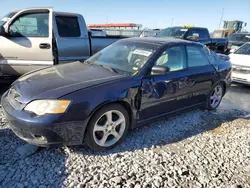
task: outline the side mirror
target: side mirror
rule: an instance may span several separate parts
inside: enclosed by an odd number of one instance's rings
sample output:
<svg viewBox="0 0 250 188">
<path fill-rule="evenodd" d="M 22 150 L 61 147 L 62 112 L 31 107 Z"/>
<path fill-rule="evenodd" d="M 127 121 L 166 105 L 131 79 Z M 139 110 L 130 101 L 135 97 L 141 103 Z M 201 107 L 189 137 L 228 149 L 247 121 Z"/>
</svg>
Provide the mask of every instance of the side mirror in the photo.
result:
<svg viewBox="0 0 250 188">
<path fill-rule="evenodd" d="M 152 66 L 152 70 L 151 73 L 153 75 L 163 75 L 167 74 L 170 70 L 170 68 L 169 67 L 161 66 L 154 66 L 153 68 Z"/>
<path fill-rule="evenodd" d="M 187 40 L 196 41 L 200 40 L 199 39 L 199 37 L 197 36 L 189 36 L 188 35 Z"/>
<path fill-rule="evenodd" d="M 234 53 L 236 50 L 237 49 L 232 49 L 231 48 L 230 53 Z"/>
<path fill-rule="evenodd" d="M 0 26 L 0 36 L 6 36 L 5 28 L 2 26 Z"/>
</svg>

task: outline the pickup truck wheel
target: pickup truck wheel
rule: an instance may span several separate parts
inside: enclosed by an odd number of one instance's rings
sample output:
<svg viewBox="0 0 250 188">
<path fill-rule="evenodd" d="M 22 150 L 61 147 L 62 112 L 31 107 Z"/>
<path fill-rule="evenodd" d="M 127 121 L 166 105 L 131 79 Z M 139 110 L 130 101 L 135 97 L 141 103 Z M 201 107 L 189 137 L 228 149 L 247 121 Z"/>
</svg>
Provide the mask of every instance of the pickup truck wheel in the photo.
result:
<svg viewBox="0 0 250 188">
<path fill-rule="evenodd" d="M 103 107 L 94 114 L 89 123 L 85 134 L 84 139 L 85 142 L 89 148 L 95 151 L 102 151 L 113 148 L 115 146 L 123 140 L 123 139 L 126 135 L 128 131 L 129 125 L 129 117 L 128 113 L 124 107 L 122 105 L 118 104 L 112 104 Z"/>
<path fill-rule="evenodd" d="M 213 110 L 217 108 L 220 104 L 223 96 L 224 90 L 223 84 L 219 83 L 215 85 L 210 92 L 207 98 L 207 102 L 206 109 L 209 110 Z"/>
</svg>

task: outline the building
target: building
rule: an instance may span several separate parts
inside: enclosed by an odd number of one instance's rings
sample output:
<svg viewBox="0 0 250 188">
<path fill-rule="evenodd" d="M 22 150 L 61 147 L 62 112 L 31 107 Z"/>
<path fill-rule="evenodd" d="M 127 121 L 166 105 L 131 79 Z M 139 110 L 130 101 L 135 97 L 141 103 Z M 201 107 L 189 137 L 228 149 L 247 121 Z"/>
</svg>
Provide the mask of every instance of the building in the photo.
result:
<svg viewBox="0 0 250 188">
<path fill-rule="evenodd" d="M 125 29 L 134 30 L 140 30 L 142 28 L 142 24 L 128 23 L 111 23 L 107 24 L 90 24 L 86 25 L 91 29 L 92 28 L 109 29 L 117 29 L 121 30 L 122 29 L 127 30 Z"/>
</svg>

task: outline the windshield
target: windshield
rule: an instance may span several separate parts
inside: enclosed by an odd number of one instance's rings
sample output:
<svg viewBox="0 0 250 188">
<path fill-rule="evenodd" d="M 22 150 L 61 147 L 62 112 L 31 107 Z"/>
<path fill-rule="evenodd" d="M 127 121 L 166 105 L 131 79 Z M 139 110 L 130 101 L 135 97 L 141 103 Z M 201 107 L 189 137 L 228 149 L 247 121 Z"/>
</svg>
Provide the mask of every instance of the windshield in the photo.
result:
<svg viewBox="0 0 250 188">
<path fill-rule="evenodd" d="M 231 35 L 231 36 L 229 40 L 229 41 L 242 42 L 249 42 L 250 40 L 250 34 L 235 34 Z"/>
<path fill-rule="evenodd" d="M 188 29 L 181 27 L 169 27 L 171 28 L 167 28 L 161 31 L 157 36 L 161 36 L 172 37 L 180 37 L 180 38 L 184 36 L 184 35 L 188 30 Z"/>
<path fill-rule="evenodd" d="M 102 67 L 111 69 L 115 72 L 123 73 L 131 75 L 136 75 L 144 66 L 155 51 L 155 47 L 154 45 L 135 42 L 129 42 L 124 41 L 120 42 L 117 42 L 107 47 L 94 55 L 85 62 L 89 63 L 102 66 Z"/>
<path fill-rule="evenodd" d="M 238 49 L 235 53 L 235 54 L 250 55 L 250 43 L 246 43 L 248 44 L 245 44 Z"/>
</svg>

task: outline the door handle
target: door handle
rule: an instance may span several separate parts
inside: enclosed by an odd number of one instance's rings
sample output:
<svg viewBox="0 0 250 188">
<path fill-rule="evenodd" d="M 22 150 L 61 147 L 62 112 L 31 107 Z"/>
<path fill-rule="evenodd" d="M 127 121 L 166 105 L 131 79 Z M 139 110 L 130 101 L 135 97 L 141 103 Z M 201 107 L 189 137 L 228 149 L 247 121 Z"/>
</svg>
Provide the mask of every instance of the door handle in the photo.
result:
<svg viewBox="0 0 250 188">
<path fill-rule="evenodd" d="M 39 45 L 40 49 L 50 49 L 51 47 L 51 45 L 47 43 L 42 43 Z"/>
</svg>

